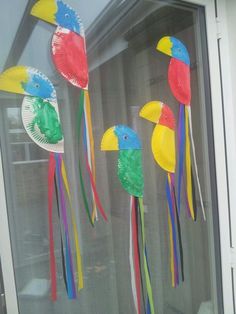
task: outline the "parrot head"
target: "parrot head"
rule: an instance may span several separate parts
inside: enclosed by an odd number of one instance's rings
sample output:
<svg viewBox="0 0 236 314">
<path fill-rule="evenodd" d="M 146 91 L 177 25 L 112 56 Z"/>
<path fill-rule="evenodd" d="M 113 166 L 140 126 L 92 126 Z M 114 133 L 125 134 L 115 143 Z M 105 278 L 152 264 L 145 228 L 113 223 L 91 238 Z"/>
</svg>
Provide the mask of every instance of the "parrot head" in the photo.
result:
<svg viewBox="0 0 236 314">
<path fill-rule="evenodd" d="M 161 52 L 171 57 L 179 60 L 188 65 L 190 65 L 190 60 L 187 48 L 185 46 L 181 41 L 174 37 L 170 36 L 165 36 L 160 39 L 157 45 L 156 49 Z"/>
<path fill-rule="evenodd" d="M 61 27 L 79 34 L 84 37 L 84 31 L 82 23 L 78 15 L 71 7 L 60 0 L 38 0 L 34 5 L 31 10 L 31 15 L 32 15 L 47 22 Z"/>
<path fill-rule="evenodd" d="M 24 66 L 15 66 L 6 70 L 0 74 L 0 90 L 15 93 L 37 97 L 44 99 L 56 99 L 56 93 L 53 85 L 49 79 L 42 73 L 36 69 L 30 67 Z"/>
<path fill-rule="evenodd" d="M 171 109 L 167 105 L 160 101 L 152 101 L 147 103 L 146 103 L 140 111 L 139 116 L 154 123 L 165 126 L 173 130 L 175 129 L 175 118 L 173 113 Z"/>
<path fill-rule="evenodd" d="M 141 149 L 141 142 L 136 132 L 130 128 L 124 125 L 117 125 L 108 129 L 104 134 L 102 138 L 101 145 L 101 150 L 104 151 L 130 150 L 132 149 L 136 150 Z"/>
<path fill-rule="evenodd" d="M 139 114 L 143 118 L 152 122 L 156 123 L 155 127 L 152 134 L 151 145 L 154 158 L 161 168 L 168 172 L 173 173 L 175 172 L 176 159 L 175 142 L 175 118 L 173 113 L 171 109 L 165 104 L 160 101 L 151 101 L 144 105 Z"/>
</svg>

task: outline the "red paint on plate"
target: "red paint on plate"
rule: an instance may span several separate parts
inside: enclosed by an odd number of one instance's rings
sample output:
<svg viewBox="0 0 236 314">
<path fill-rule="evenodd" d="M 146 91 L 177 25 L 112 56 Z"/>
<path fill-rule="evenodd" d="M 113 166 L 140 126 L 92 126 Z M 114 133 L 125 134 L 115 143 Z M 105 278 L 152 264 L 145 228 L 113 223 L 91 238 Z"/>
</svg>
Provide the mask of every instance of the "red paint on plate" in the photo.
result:
<svg viewBox="0 0 236 314">
<path fill-rule="evenodd" d="M 184 63 L 174 58 L 171 58 L 168 71 L 168 79 L 171 90 L 174 96 L 181 104 L 186 105 L 190 105 L 191 100 L 191 96 L 190 75 L 190 67 Z"/>
<path fill-rule="evenodd" d="M 168 106 L 164 104 L 162 109 L 162 113 L 158 123 L 161 125 L 165 126 L 171 129 L 175 130 L 175 128 L 176 124 L 174 115 L 172 111 Z"/>
<path fill-rule="evenodd" d="M 65 78 L 71 83 L 76 86 L 83 89 L 88 89 L 88 72 L 87 57 L 86 52 L 85 41 L 83 37 L 73 32 L 66 30 L 58 28 L 53 37 L 52 44 L 52 57 L 55 65 L 57 69 L 61 74 Z"/>
</svg>

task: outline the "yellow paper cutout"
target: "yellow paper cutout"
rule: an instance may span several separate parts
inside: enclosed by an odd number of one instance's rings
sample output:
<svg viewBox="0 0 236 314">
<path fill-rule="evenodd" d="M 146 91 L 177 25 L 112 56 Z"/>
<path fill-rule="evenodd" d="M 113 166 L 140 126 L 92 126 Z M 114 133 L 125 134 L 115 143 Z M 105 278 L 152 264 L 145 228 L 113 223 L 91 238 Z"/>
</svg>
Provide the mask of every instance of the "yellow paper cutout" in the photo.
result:
<svg viewBox="0 0 236 314">
<path fill-rule="evenodd" d="M 26 83 L 28 80 L 28 75 L 26 67 L 22 66 L 16 66 L 8 69 L 0 75 L 0 90 L 15 93 L 21 94 L 25 94 L 25 92 L 22 86 L 22 83 Z"/>
<path fill-rule="evenodd" d="M 31 12 L 30 14 L 54 25 L 57 24 L 56 21 L 55 15 L 57 11 L 57 7 L 56 2 L 55 0 L 39 0 L 32 8 Z"/>
<path fill-rule="evenodd" d="M 162 112 L 163 103 L 159 101 L 152 101 L 147 103 L 146 103 L 140 111 L 139 116 L 152 122 L 157 123 L 158 123 L 159 120 Z"/>
<path fill-rule="evenodd" d="M 172 56 L 172 50 L 173 44 L 170 38 L 170 36 L 166 36 L 164 37 L 160 40 L 159 41 L 156 47 L 157 50 L 161 52 L 162 52 L 167 55 Z"/>
<path fill-rule="evenodd" d="M 154 130 L 152 136 L 151 144 L 152 146 L 152 150 L 154 157 L 156 161 L 160 166 L 162 168 L 166 171 L 172 173 L 176 172 L 175 171 L 176 162 L 175 141 L 175 132 L 171 129 L 165 126 L 161 125 L 157 125 Z"/>
<path fill-rule="evenodd" d="M 118 139 L 116 135 L 115 134 L 115 129 L 116 128 L 112 127 L 105 132 L 102 138 L 101 145 L 101 150 L 104 151 L 117 151 L 119 148 Z"/>
</svg>

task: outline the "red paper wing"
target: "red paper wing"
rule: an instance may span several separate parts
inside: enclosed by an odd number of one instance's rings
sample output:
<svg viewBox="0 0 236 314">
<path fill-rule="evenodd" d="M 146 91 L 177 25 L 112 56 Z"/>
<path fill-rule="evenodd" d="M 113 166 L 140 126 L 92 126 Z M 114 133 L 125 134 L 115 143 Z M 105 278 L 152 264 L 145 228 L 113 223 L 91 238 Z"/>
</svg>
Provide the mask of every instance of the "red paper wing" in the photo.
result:
<svg viewBox="0 0 236 314">
<path fill-rule="evenodd" d="M 88 69 L 85 42 L 84 38 L 78 34 L 68 30 L 58 27 L 53 37 L 52 42 L 52 55 L 53 61 L 57 69 L 65 79 L 69 81 L 72 84 L 80 88 L 84 89 L 88 89 Z"/>
<path fill-rule="evenodd" d="M 174 58 L 171 58 L 168 71 L 168 79 L 171 90 L 174 96 L 181 104 L 186 105 L 190 105 L 191 97 L 190 75 L 190 70 L 189 66 L 182 62 Z"/>
</svg>

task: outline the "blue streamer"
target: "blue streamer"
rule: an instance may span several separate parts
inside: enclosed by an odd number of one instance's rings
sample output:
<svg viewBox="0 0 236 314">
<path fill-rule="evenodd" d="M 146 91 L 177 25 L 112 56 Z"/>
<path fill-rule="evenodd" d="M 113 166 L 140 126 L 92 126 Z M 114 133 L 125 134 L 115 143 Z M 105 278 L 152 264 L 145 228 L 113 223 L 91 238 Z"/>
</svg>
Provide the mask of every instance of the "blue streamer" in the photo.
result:
<svg viewBox="0 0 236 314">
<path fill-rule="evenodd" d="M 172 229 L 173 238 L 174 252 L 174 257 L 176 262 L 176 266 L 175 270 L 177 271 L 177 284 L 179 283 L 178 268 L 178 261 L 177 244 L 176 230 L 175 221 L 175 217 L 173 205 L 172 200 L 171 192 L 168 180 L 168 178 L 167 177 L 166 186 L 166 193 L 168 204 L 171 219 Z"/>
<path fill-rule="evenodd" d="M 149 298 L 147 294 L 146 310 L 146 314 L 151 314 L 151 312 L 150 303 Z M 145 253 L 147 264 L 148 271 L 150 279 L 151 280 L 150 270 L 149 265 L 146 246 L 145 244 Z"/>
<path fill-rule="evenodd" d="M 179 113 L 178 133 L 179 141 L 179 151 L 178 170 L 178 202 L 177 200 L 178 206 L 178 212 L 180 213 L 181 194 L 181 190 L 183 175 L 184 158 L 185 148 L 185 114 L 184 105 L 180 104 Z"/>
</svg>

